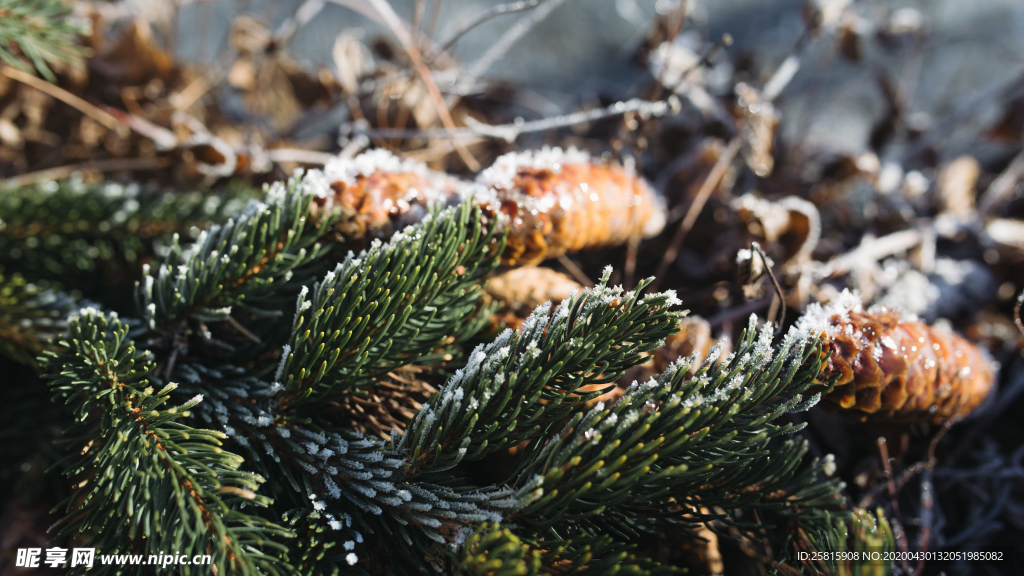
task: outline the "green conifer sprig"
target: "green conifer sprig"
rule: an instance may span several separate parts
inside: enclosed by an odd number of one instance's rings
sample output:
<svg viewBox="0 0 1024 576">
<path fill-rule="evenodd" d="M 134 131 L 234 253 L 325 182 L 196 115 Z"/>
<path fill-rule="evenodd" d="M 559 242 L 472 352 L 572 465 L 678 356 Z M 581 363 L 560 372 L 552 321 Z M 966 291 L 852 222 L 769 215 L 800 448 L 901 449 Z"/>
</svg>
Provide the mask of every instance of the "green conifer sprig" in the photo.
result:
<svg viewBox="0 0 1024 576">
<path fill-rule="evenodd" d="M 248 466 L 276 480 L 266 487 L 284 506 L 303 506 L 303 517 L 316 517 L 323 522 L 308 527 L 317 534 L 325 521 L 334 538 L 346 537 L 347 556 L 363 538 L 344 509 L 371 514 L 417 515 L 435 505 L 444 508 L 446 517 L 466 525 L 490 517 L 479 505 L 497 490 L 462 491 L 420 482 L 414 487 L 384 481 L 406 464 L 402 459 L 384 457 L 385 442 L 331 424 L 331 414 L 315 410 L 324 404 L 295 402 L 278 383 L 289 355 L 279 361 L 267 357 L 245 369 L 191 352 L 180 357 L 172 375 L 185 378 L 180 390 L 204 394 L 208 400 L 197 408 L 199 417 L 220 426 L 245 452 Z M 325 277 L 322 287 L 334 281 L 341 287 L 366 280 L 375 283 L 372 291 L 358 283 L 356 292 L 377 309 L 376 299 L 406 293 L 400 302 L 403 319 L 389 324 L 362 322 L 370 335 L 383 334 L 388 340 L 377 340 L 378 353 L 368 362 L 348 366 L 346 372 L 331 374 L 330 383 L 347 392 L 352 384 L 410 361 L 422 362 L 452 349 L 457 340 L 473 335 L 482 322 L 470 316 L 477 308 L 479 275 L 494 265 L 495 246 L 477 211 L 466 205 L 429 217 L 419 228 L 347 261 Z M 224 281 L 208 270 L 217 265 L 217 247 L 251 244 L 250 232 L 206 234 L 187 257 L 172 253 L 164 267 L 168 272 L 166 294 L 187 294 L 191 278 L 219 290 Z M 257 215 L 279 210 L 286 214 L 306 214 L 312 193 L 305 180 L 271 190 L 268 208 L 249 209 Z M 303 218 L 268 218 L 277 228 L 257 222 L 243 226 L 270 229 L 263 237 L 302 238 L 307 225 Z M 162 317 L 155 301 L 144 291 L 139 303 L 156 312 L 151 318 L 175 321 L 210 320 L 207 310 L 192 306 Z M 241 267 L 234 284 L 237 301 L 250 301 L 249 293 L 264 290 L 257 274 L 249 274 Z M 298 546 L 292 561 L 308 566 L 313 548 Z M 323 501 L 341 498 L 348 504 L 336 512 Z M 374 529 L 357 515 L 356 527 L 368 534 Z M 264 316 L 280 309 L 279 298 L 260 313 Z M 304 266 L 323 256 L 322 250 L 295 265 Z M 152 294 L 158 294 L 157 280 L 143 283 L 142 292 L 153 286 Z M 294 269 L 265 273 L 276 280 Z M 167 357 L 168 352 L 155 343 L 154 355 Z M 261 379 L 280 367 L 274 383 Z M 295 322 L 304 317 L 303 292 Z M 434 529 L 440 524 L 431 517 L 421 516 Z M 322 227 L 310 225 L 308 234 L 315 236 Z M 347 488 L 344 495 L 331 476 Z M 431 257 L 438 266 L 422 265 Z M 330 289 L 320 291 L 329 300 Z M 318 305 L 312 312 L 324 314 Z M 297 360 L 305 360 L 300 348 Z"/>
<path fill-rule="evenodd" d="M 673 293 L 642 295 L 648 280 L 627 294 L 606 286 L 612 269 L 608 268 L 598 287 L 567 298 L 550 315 L 543 305 L 523 323 L 519 331 L 506 330 L 492 343 L 470 352 L 468 364 L 456 373 L 435 399 L 425 405 L 407 432 L 397 439 L 396 450 L 410 455 L 413 470 L 446 470 L 466 459 L 472 460 L 550 432 L 549 428 L 585 402 L 599 395 L 601 391 L 579 392 L 581 386 L 606 384 L 616 381 L 625 370 L 643 361 L 642 353 L 655 349 L 672 332 L 683 313 L 667 310 L 678 302 Z"/>
<path fill-rule="evenodd" d="M 202 227 L 225 220 L 242 209 L 255 192 L 247 188 L 234 187 L 216 194 L 165 192 L 148 190 L 136 184 L 125 185 L 113 182 L 92 185 L 74 178 L 60 182 L 47 182 L 3 192 L 0 196 L 0 264 L 18 271 L 31 281 L 47 280 L 53 285 L 82 290 L 119 283 L 130 286 L 138 277 L 142 264 L 165 255 L 173 235 L 177 233 L 184 239 L 194 239 Z"/>
<path fill-rule="evenodd" d="M 0 267 L 0 352 L 17 362 L 34 365 L 34 360 L 43 350 L 47 341 L 57 336 L 66 330 L 66 321 L 69 315 L 80 308 L 82 304 L 74 298 L 62 292 L 46 289 L 27 281 L 19 274 L 4 274 Z"/>
<path fill-rule="evenodd" d="M 25 59 L 47 80 L 55 82 L 56 78 L 48 64 L 60 63 L 75 64 L 86 51 L 77 43 L 77 37 L 85 32 L 84 26 L 70 19 L 71 4 L 62 0 L 0 0 L 0 60 L 11 66 L 27 71 L 31 70 Z"/>
<path fill-rule="evenodd" d="M 466 541 L 463 545 L 459 562 L 456 567 L 457 572 L 469 576 L 532 576 L 538 574 L 542 566 L 542 551 L 532 549 L 510 530 L 497 523 L 483 523 Z"/>
<path fill-rule="evenodd" d="M 535 486 L 544 494 L 513 513 L 510 519 L 542 536 L 578 531 L 584 534 L 605 534 L 634 538 L 644 533 L 656 533 L 660 524 L 704 521 L 701 507 L 723 510 L 762 509 L 789 515 L 815 530 L 831 530 L 820 510 L 841 507 L 840 484 L 835 481 L 817 482 L 818 464 L 804 462 L 805 444 L 793 442 L 771 447 L 771 438 L 792 433 L 796 428 L 771 422 L 801 403 L 821 365 L 817 342 L 800 342 L 790 338 L 777 349 L 772 346 L 771 325 L 763 327 L 758 338 L 753 323 L 733 354 L 719 367 L 713 352 L 694 376 L 690 376 L 692 360 L 678 362 L 658 379 L 634 384 L 610 409 L 600 403 L 588 412 L 578 412 L 551 441 L 533 443 L 525 449 L 512 476 L 511 486 Z"/>
<path fill-rule="evenodd" d="M 685 573 L 683 569 L 659 565 L 655 562 L 637 556 L 631 552 L 635 545 L 620 543 L 608 536 L 587 539 L 540 541 L 521 537 L 499 523 L 484 523 L 463 543 L 454 573 L 464 576 L 487 575 L 506 575 L 510 576 L 544 574 L 582 574 L 590 576 L 618 575 L 652 575 Z"/>
<path fill-rule="evenodd" d="M 480 298 L 478 286 L 480 277 L 498 264 L 492 231 L 482 227 L 480 211 L 465 204 L 455 209 L 429 216 L 420 225 L 394 235 L 386 245 L 377 241 L 358 257 L 351 253 L 307 295 L 305 288 L 298 299 L 292 334 L 276 378 L 286 389 L 284 401 L 292 405 L 315 402 L 346 393 L 398 367 L 412 363 L 434 364 L 443 353 L 443 347 L 464 341 L 481 327 L 485 317 L 473 318 Z"/>
<path fill-rule="evenodd" d="M 71 407 L 78 423 L 70 431 L 73 454 L 63 470 L 78 486 L 63 505 L 68 515 L 60 522 L 60 533 L 75 536 L 88 532 L 95 547 L 114 553 L 160 554 L 173 549 L 189 555 L 211 554 L 219 573 L 255 574 L 284 572 L 285 566 L 272 551 L 285 547 L 267 538 L 291 536 L 288 531 L 260 517 L 241 512 L 241 505 L 266 506 L 270 500 L 254 493 L 264 479 L 239 469 L 244 459 L 221 448 L 225 435 L 217 431 L 197 429 L 176 422 L 189 416 L 189 410 L 203 400 L 198 396 L 178 406 L 163 408 L 175 386 L 170 384 L 154 392 L 147 377 L 153 363 L 127 339 L 128 327 L 115 316 L 84 308 L 79 315 L 70 319 L 66 336 L 40 360 L 48 375 L 54 395 Z M 117 566 L 105 566 L 100 569 L 115 572 Z"/>
<path fill-rule="evenodd" d="M 310 218 L 311 195 L 304 187 L 304 181 L 294 177 L 287 185 L 276 185 L 267 192 L 266 201 L 250 201 L 240 213 L 223 224 L 203 231 L 189 249 L 183 249 L 176 236 L 163 264 L 153 271 L 146 267 L 137 290 L 137 306 L 150 330 L 163 329 L 174 322 L 191 318 L 207 321 L 225 320 L 236 307 L 258 314 L 277 315 L 278 311 L 270 307 L 259 307 L 262 300 L 271 299 L 286 291 L 286 285 L 298 286 L 308 279 L 295 276 L 295 271 L 326 253 L 327 247 L 318 243 L 329 217 Z"/>
</svg>

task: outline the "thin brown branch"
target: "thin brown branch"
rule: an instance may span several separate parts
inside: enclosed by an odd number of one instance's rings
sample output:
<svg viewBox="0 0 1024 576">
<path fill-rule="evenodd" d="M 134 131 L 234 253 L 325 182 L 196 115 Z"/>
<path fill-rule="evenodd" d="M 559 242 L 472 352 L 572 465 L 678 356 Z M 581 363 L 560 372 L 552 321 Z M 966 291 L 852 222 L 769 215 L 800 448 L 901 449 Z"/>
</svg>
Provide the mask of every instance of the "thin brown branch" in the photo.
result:
<svg viewBox="0 0 1024 576">
<path fill-rule="evenodd" d="M 446 52 L 466 34 L 478 26 L 498 16 L 529 10 L 541 4 L 542 0 L 521 0 L 507 4 L 500 4 L 494 7 L 477 15 L 464 24 L 444 41 L 428 55 L 427 60 L 431 61 L 441 52 Z"/>
<path fill-rule="evenodd" d="M 439 117 L 445 128 L 455 130 L 455 124 L 445 101 L 429 69 L 426 65 L 408 30 L 386 0 L 369 0 L 370 4 L 377 10 L 410 57 L 417 72 L 427 89 L 433 101 Z M 479 171 L 481 166 L 464 145 L 456 142 L 455 147 L 458 154 L 469 169 L 473 171 Z"/>
<path fill-rule="evenodd" d="M 1019 183 L 1024 176 L 1024 150 L 1015 156 L 1007 167 L 990 185 L 981 197 L 979 203 L 979 211 L 981 216 L 987 216 L 1011 198 Z"/>
<path fill-rule="evenodd" d="M 24 174 L 0 181 L 0 190 L 11 189 L 25 186 L 47 180 L 55 180 L 69 177 L 77 172 L 86 171 L 112 172 L 123 171 L 153 170 L 169 166 L 171 162 L 169 158 L 149 157 L 141 158 L 116 158 L 92 161 L 69 165 L 55 167 Z"/>
<path fill-rule="evenodd" d="M 522 18 L 502 35 L 469 69 L 465 77 L 461 78 L 459 83 L 465 91 L 471 88 L 479 77 L 491 67 L 494 63 L 502 58 L 508 50 L 513 45 L 538 23 L 546 18 L 554 9 L 563 4 L 565 0 L 545 0 L 542 4 Z"/>
<path fill-rule="evenodd" d="M 893 510 L 893 515 L 891 519 L 894 535 L 897 547 L 901 552 L 908 553 L 908 545 L 904 531 L 900 519 L 900 510 L 897 499 L 897 491 L 891 463 L 891 459 L 888 450 L 886 437 L 882 436 L 878 438 L 876 443 L 885 476 L 886 484 Z M 909 570 L 909 566 L 904 562 L 904 568 Z"/>
<path fill-rule="evenodd" d="M 557 257 L 559 261 L 576 280 L 585 286 L 593 288 L 594 284 L 578 265 L 564 254 Z"/>
<path fill-rule="evenodd" d="M 380 128 L 372 129 L 354 124 L 342 127 L 342 131 L 364 134 L 372 138 L 401 139 L 415 138 L 459 140 L 482 136 L 513 142 L 520 134 L 537 132 L 562 128 L 634 112 L 644 116 L 653 116 L 658 117 L 679 111 L 679 102 L 677 98 L 672 97 L 661 101 L 649 101 L 637 98 L 615 103 L 610 106 L 530 121 L 498 125 L 490 125 L 475 121 L 469 117 L 465 118 L 468 126 L 454 129 L 412 129 Z"/>
<path fill-rule="evenodd" d="M 734 137 L 713 166 L 698 192 L 664 254 L 655 275 L 655 279 L 647 290 L 652 292 L 656 291 L 669 267 L 676 257 L 680 248 L 688 233 L 692 228 L 712 192 L 718 187 L 739 150 L 742 142 L 740 137 Z"/>
<path fill-rule="evenodd" d="M 229 315 L 226 320 L 232 327 L 246 338 L 254 343 L 259 344 L 261 343 L 261 339 L 246 328 L 234 318 Z"/>
<path fill-rule="evenodd" d="M 0 74 L 36 89 L 65 103 L 92 118 L 109 129 L 121 133 L 126 128 L 117 118 L 94 105 L 60 87 L 40 79 L 28 73 L 9 67 L 5 66 L 0 69 Z"/>
<path fill-rule="evenodd" d="M 770 278 L 781 304 L 781 316 L 776 328 L 776 336 L 780 333 L 783 328 L 787 312 L 787 306 L 785 296 L 781 287 L 771 267 L 771 262 L 766 255 L 757 242 L 753 242 L 752 247 L 759 255 L 762 260 L 766 271 Z"/>
<path fill-rule="evenodd" d="M 1014 308 L 1014 321 L 1019 331 L 1024 335 L 1024 322 L 1022 322 L 1021 313 L 1021 309 L 1024 304 L 1024 290 L 1018 297 L 1016 304 Z"/>
<path fill-rule="evenodd" d="M 379 11 L 374 3 L 370 0 L 327 0 L 334 4 L 351 10 L 385 26 L 391 27 Z M 436 57 L 438 65 L 442 68 L 452 67 L 458 65 L 446 53 L 442 52 Z M 422 39 L 429 52 L 435 52 L 435 45 L 431 39 L 423 37 Z M 401 18 L 395 15 L 402 24 L 403 28 L 407 29 L 408 23 L 404 22 Z M 274 3 L 269 3 L 268 6 L 274 6 Z"/>
</svg>

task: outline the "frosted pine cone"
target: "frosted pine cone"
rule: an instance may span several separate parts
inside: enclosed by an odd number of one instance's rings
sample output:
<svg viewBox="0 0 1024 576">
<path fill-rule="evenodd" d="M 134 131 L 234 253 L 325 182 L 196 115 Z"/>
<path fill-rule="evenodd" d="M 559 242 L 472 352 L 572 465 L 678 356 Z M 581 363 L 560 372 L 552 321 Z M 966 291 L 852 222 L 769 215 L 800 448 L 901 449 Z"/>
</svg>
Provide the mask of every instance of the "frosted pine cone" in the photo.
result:
<svg viewBox="0 0 1024 576">
<path fill-rule="evenodd" d="M 632 238 L 646 238 L 658 234 L 665 225 L 664 208 L 659 198 L 642 178 L 622 167 L 595 162 L 588 154 L 572 149 L 544 148 L 538 151 L 507 154 L 497 159 L 493 166 L 482 172 L 477 180 L 485 209 L 507 225 L 509 233 L 503 259 L 511 265 L 532 264 L 573 251 L 623 243 Z"/>
<path fill-rule="evenodd" d="M 423 163 L 400 159 L 385 150 L 374 150 L 351 159 L 339 159 L 325 167 L 325 191 L 317 202 L 317 210 L 342 209 L 343 217 L 336 227 L 340 235 L 349 240 L 388 236 L 395 231 L 419 221 L 433 205 L 453 204 L 471 196 L 490 218 L 495 218 L 509 234 L 502 260 L 509 265 L 535 264 L 573 251 L 623 243 L 632 238 L 648 238 L 661 231 L 665 222 L 664 208 L 659 198 L 642 178 L 625 168 L 592 161 L 589 154 L 572 149 L 545 148 L 538 151 L 507 154 L 501 157 L 472 184 L 429 170 Z"/>
<path fill-rule="evenodd" d="M 822 334 L 826 337 L 828 356 L 822 368 L 822 380 L 838 377 L 835 387 L 825 398 L 826 407 L 889 421 L 938 423 L 963 418 L 980 405 L 992 388 L 994 377 L 992 361 L 984 351 L 961 336 L 906 318 L 890 310 L 862 312 L 858 297 L 845 291 L 837 302 L 825 308 L 814 304 L 798 323 L 797 329 L 809 335 Z"/>
</svg>

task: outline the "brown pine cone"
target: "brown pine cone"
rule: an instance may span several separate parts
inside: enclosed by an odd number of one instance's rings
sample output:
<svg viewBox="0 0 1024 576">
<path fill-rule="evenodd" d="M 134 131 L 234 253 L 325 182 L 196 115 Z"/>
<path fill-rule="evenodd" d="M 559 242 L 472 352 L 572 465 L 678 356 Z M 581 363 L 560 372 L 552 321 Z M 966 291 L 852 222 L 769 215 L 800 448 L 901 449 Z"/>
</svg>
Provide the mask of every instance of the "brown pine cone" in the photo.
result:
<svg viewBox="0 0 1024 576">
<path fill-rule="evenodd" d="M 826 408 L 847 411 L 864 419 L 871 418 L 895 422 L 940 422 L 964 418 L 981 404 L 993 386 L 994 366 L 986 352 L 957 334 L 937 329 L 889 310 L 863 312 L 855 296 L 845 291 L 837 302 L 825 308 L 813 304 L 797 324 L 797 329 L 809 335 L 825 335 L 827 358 L 822 368 L 821 379 L 826 382 L 838 376 L 835 387 L 824 399 Z"/>
<path fill-rule="evenodd" d="M 514 268 L 501 273 L 489 279 L 484 289 L 487 300 L 499 302 L 502 306 L 491 315 L 490 322 L 493 331 L 505 328 L 518 328 L 536 307 L 546 302 L 556 305 L 569 296 L 572 291 L 582 289 L 581 285 L 566 275 L 548 268 L 529 266 Z"/>
<path fill-rule="evenodd" d="M 507 154 L 497 159 L 494 165 L 480 174 L 476 191 L 486 212 L 493 216 L 497 215 L 509 232 L 503 259 L 509 265 L 533 264 L 577 250 L 624 243 L 632 238 L 648 238 L 660 232 L 665 224 L 664 208 L 659 198 L 643 179 L 625 168 L 596 162 L 585 152 L 546 147 L 541 150 Z"/>
</svg>

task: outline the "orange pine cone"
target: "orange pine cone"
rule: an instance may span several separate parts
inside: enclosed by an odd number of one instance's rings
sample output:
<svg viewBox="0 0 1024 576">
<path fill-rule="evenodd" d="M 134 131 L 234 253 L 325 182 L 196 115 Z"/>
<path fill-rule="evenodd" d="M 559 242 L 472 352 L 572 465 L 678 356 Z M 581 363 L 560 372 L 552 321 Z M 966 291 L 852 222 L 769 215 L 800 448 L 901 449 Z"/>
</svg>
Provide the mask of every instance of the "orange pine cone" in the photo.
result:
<svg viewBox="0 0 1024 576">
<path fill-rule="evenodd" d="M 349 240 L 387 236 L 404 226 L 418 222 L 431 205 L 453 203 L 472 196 L 490 218 L 496 218 L 509 233 L 502 259 L 506 265 L 533 264 L 577 250 L 624 243 L 632 238 L 648 238 L 660 232 L 665 222 L 664 208 L 659 198 L 642 178 L 622 167 L 593 162 L 588 154 L 572 149 L 545 148 L 538 151 L 507 154 L 501 157 L 472 184 L 429 170 L 423 163 L 401 160 L 384 149 L 373 150 L 351 159 L 340 159 L 324 168 L 331 192 L 317 201 L 317 211 L 341 207 L 344 215 L 336 227 L 339 234 Z"/>
<path fill-rule="evenodd" d="M 642 178 L 622 167 L 594 162 L 586 152 L 545 147 L 541 150 L 507 154 L 497 159 L 493 166 L 482 172 L 477 180 L 477 193 L 485 210 L 507 225 L 508 237 L 503 259 L 509 265 L 533 264 L 577 250 L 624 243 L 632 238 L 648 238 L 660 232 L 665 222 L 664 209 L 658 197 Z"/>
<path fill-rule="evenodd" d="M 822 369 L 821 378 L 826 381 L 838 376 L 835 388 L 824 398 L 826 408 L 851 412 L 865 419 L 869 417 L 890 421 L 939 423 L 963 418 L 979 406 L 991 390 L 994 380 L 994 366 L 986 352 L 957 334 L 941 330 L 902 316 L 890 310 L 863 312 L 855 296 L 845 291 L 838 301 L 828 307 L 811 306 L 796 327 L 807 334 L 825 334 L 827 358 Z"/>
</svg>

